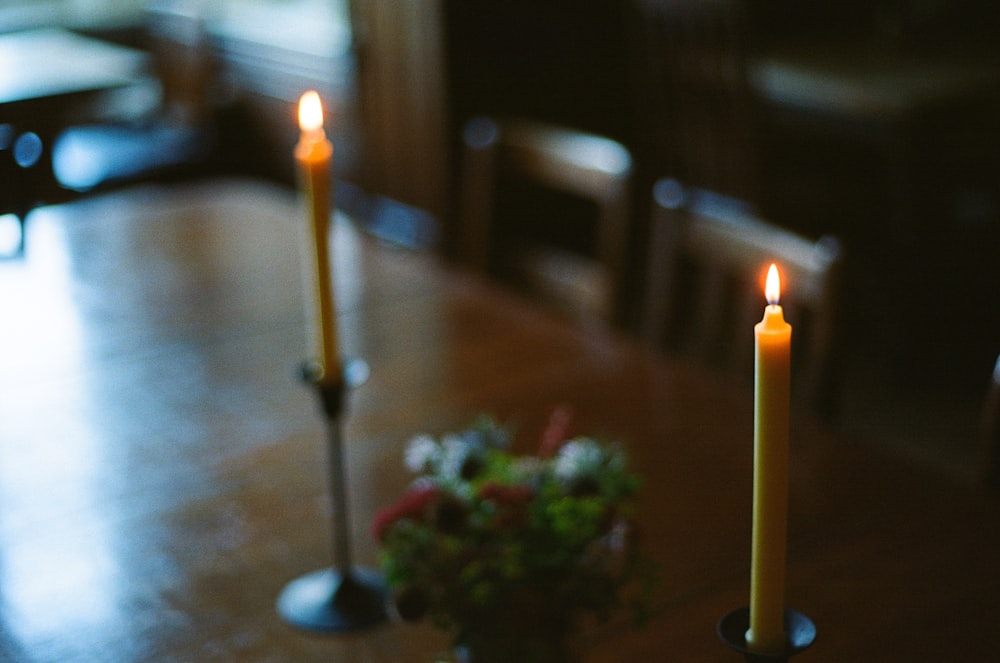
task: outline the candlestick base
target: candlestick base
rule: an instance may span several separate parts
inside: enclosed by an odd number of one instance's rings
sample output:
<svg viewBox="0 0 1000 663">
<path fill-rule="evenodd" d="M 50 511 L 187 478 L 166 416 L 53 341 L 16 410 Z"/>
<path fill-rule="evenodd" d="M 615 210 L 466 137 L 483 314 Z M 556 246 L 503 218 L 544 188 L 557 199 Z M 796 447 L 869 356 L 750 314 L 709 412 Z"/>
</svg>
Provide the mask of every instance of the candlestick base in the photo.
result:
<svg viewBox="0 0 1000 663">
<path fill-rule="evenodd" d="M 324 376 L 316 362 L 305 362 L 301 368 L 301 380 L 314 387 L 327 422 L 330 490 L 333 509 L 333 566 L 303 575 L 287 584 L 277 599 L 277 609 L 282 618 L 292 625 L 308 631 L 330 633 L 355 631 L 374 626 L 387 620 L 388 592 L 380 575 L 374 570 L 353 566 L 347 503 L 346 476 L 343 456 L 340 424 L 348 389 L 357 387 L 367 381 L 369 374 L 368 364 L 363 359 L 350 359 L 344 362 L 340 375 Z"/>
<path fill-rule="evenodd" d="M 317 570 L 300 577 L 287 584 L 277 600 L 277 610 L 285 621 L 301 629 L 318 632 L 349 632 L 364 629 L 384 622 L 387 618 L 386 606 L 387 592 L 380 576 L 370 569 L 354 568 L 345 574 L 333 568 Z"/>
<path fill-rule="evenodd" d="M 744 607 L 732 611 L 721 619 L 717 627 L 718 636 L 731 648 L 743 654 L 747 663 L 778 663 L 787 662 L 790 657 L 800 653 L 813 644 L 816 636 L 816 626 L 806 615 L 791 609 L 784 609 L 784 627 L 787 634 L 787 642 L 784 651 L 772 653 L 761 653 L 750 650 L 746 641 L 746 633 L 749 627 L 749 607 Z"/>
</svg>

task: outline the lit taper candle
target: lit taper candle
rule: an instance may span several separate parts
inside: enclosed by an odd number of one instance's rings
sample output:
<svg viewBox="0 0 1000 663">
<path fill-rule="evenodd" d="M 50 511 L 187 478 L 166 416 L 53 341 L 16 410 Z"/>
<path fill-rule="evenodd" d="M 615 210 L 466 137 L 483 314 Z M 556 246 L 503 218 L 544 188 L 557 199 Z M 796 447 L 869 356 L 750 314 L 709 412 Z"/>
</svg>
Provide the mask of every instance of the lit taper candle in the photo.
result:
<svg viewBox="0 0 1000 663">
<path fill-rule="evenodd" d="M 330 248 L 331 178 L 333 146 L 326 136 L 323 126 L 323 110 L 319 95 L 314 91 L 309 91 L 301 96 L 298 112 L 301 134 L 295 150 L 307 212 L 307 226 L 304 240 L 307 247 L 304 258 L 312 269 L 306 271 L 306 292 L 312 292 L 312 305 L 307 311 L 310 317 L 316 357 L 320 370 L 319 381 L 330 382 L 340 379 L 340 364 L 337 335 L 337 329 L 330 264 Z"/>
<path fill-rule="evenodd" d="M 767 303 L 762 321 L 755 325 L 755 405 L 752 548 L 750 614 L 747 642 L 749 649 L 760 653 L 779 652 L 786 647 L 786 636 L 783 623 L 787 532 L 789 420 L 790 412 L 790 372 L 791 326 L 784 320 L 782 308 L 779 304 L 780 285 L 777 267 L 772 264 L 768 271 L 765 289 Z"/>
</svg>

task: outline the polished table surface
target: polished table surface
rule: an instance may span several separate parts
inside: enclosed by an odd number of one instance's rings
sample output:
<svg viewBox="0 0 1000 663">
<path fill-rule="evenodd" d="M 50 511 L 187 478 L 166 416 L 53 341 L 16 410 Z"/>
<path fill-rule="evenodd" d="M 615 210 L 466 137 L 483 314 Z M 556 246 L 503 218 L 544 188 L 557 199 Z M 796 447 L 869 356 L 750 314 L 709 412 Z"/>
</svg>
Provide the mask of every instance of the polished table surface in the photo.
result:
<svg viewBox="0 0 1000 663">
<path fill-rule="evenodd" d="M 97 89 L 103 89 L 131 84 L 148 64 L 148 56 L 143 52 L 89 37 L 59 28 L 41 28 L 0 35 L 0 104 Z"/>
<path fill-rule="evenodd" d="M 0 35 L 0 111 L 7 113 L 10 107 L 66 96 L 77 95 L 132 85 L 145 73 L 148 66 L 148 55 L 140 51 L 92 38 L 60 28 L 39 28 Z"/>
<path fill-rule="evenodd" d="M 294 630 L 278 617 L 273 603 L 287 581 L 331 563 L 323 422 L 312 394 L 293 377 L 306 349 L 295 195 L 261 183 L 221 182 L 143 188 L 36 210 L 29 220 L 30 250 L 23 260 L 0 263 L 2 370 L 0 386 L 0 659 L 18 661 L 333 661 L 364 663 L 428 662 L 447 642 L 427 626 L 392 623 L 354 635 L 319 636 Z M 652 622 L 641 632 L 617 622 L 582 635 L 587 661 L 739 661 L 714 635 L 718 618 L 748 601 L 752 423 L 752 395 L 696 366 L 649 352 L 630 340 L 601 330 L 576 328 L 468 274 L 443 266 L 434 256 L 379 245 L 339 218 L 335 231 L 336 292 L 344 353 L 368 360 L 372 377 L 351 394 L 345 430 L 354 557 L 365 566 L 376 560 L 368 524 L 377 509 L 393 500 L 407 483 L 401 450 L 415 433 L 453 430 L 485 411 L 517 424 L 525 440 L 539 430 L 550 405 L 566 402 L 576 409 L 578 430 L 623 442 L 645 480 L 640 521 L 645 549 L 663 570 Z M 801 661 L 995 661 L 993 632 L 1000 617 L 1000 501 L 988 491 L 892 456 L 874 445 L 797 421 L 793 426 L 788 602 L 814 619 L 820 635 Z"/>
<path fill-rule="evenodd" d="M 888 45 L 864 42 L 831 44 L 817 43 L 783 45 L 755 57 L 749 64 L 750 85 L 765 103 L 835 116 L 853 117 L 858 121 L 900 122 L 915 114 L 942 106 L 960 105 L 989 92 L 1000 93 L 1000 64 L 995 55 L 966 52 L 960 49 L 950 53 L 919 53 L 894 50 Z"/>
</svg>

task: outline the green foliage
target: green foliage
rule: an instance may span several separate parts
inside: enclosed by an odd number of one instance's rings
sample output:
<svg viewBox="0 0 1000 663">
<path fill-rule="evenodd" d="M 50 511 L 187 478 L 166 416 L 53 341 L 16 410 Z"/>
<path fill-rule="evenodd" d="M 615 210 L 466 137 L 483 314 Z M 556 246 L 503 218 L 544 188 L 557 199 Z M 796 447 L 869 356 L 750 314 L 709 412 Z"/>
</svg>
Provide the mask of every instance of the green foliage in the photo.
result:
<svg viewBox="0 0 1000 663">
<path fill-rule="evenodd" d="M 586 614 L 604 619 L 615 607 L 642 608 L 634 602 L 642 564 L 635 548 L 629 520 L 640 483 L 627 468 L 623 451 L 586 437 L 563 441 L 550 457 L 516 456 L 507 451 L 508 435 L 493 420 L 484 418 L 465 431 L 436 438 L 420 436 L 411 441 L 406 453 L 406 464 L 419 476 L 398 502 L 382 510 L 374 522 L 374 533 L 381 545 L 380 564 L 394 593 L 399 614 L 408 619 L 429 619 L 440 627 L 453 630 L 460 641 L 502 639 L 515 632 L 521 638 L 566 633 Z"/>
</svg>

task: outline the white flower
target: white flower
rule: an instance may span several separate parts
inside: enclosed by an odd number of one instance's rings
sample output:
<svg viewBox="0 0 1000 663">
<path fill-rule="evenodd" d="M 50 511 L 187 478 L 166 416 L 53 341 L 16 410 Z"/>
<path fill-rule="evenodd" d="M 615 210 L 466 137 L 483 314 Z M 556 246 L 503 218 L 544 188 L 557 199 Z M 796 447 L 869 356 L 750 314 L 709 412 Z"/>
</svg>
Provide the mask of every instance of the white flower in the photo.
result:
<svg viewBox="0 0 1000 663">
<path fill-rule="evenodd" d="M 460 478 L 463 465 L 468 457 L 470 449 L 466 441 L 460 435 L 450 434 L 442 438 L 439 472 L 443 479 L 456 480 Z"/>
<path fill-rule="evenodd" d="M 425 472 L 440 462 L 443 450 L 432 436 L 424 434 L 413 437 L 405 450 L 404 458 L 406 467 L 413 473 Z"/>
<path fill-rule="evenodd" d="M 555 460 L 554 473 L 560 480 L 567 481 L 577 477 L 595 474 L 601 467 L 606 457 L 605 452 L 595 440 L 587 438 L 578 438 L 568 442 L 561 447 Z"/>
</svg>

